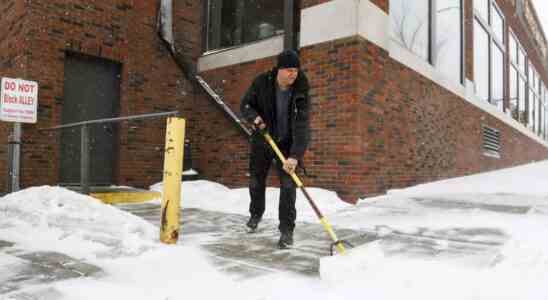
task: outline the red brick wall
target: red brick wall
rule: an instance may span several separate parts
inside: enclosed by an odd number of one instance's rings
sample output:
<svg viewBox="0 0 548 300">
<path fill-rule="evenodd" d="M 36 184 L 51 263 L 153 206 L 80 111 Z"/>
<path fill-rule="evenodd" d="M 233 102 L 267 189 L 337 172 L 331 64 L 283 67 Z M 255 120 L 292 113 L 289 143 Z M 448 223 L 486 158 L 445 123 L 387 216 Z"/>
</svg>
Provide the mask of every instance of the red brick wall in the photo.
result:
<svg viewBox="0 0 548 300">
<path fill-rule="evenodd" d="M 389 11 L 389 0 L 370 0 L 372 3 L 376 5 L 384 11 L 388 13 Z"/>
<path fill-rule="evenodd" d="M 316 45 L 303 49 L 303 58 L 313 81 L 313 119 L 314 139 L 306 159 L 314 179 L 308 183 L 336 190 L 343 199 L 352 201 L 362 196 L 382 193 L 388 189 L 501 168 L 547 158 L 548 150 L 512 128 L 389 57 L 386 52 L 364 39 L 355 37 Z M 482 124 L 501 130 L 503 146 L 500 159 L 491 158 L 483 155 L 482 146 Z"/>
<path fill-rule="evenodd" d="M 367 184 L 359 181 L 359 177 L 362 148 L 360 133 L 362 129 L 359 114 L 356 108 L 358 104 L 358 83 L 361 78 L 355 76 L 359 69 L 360 50 L 356 38 L 349 38 L 304 48 L 301 55 L 304 67 L 309 75 L 312 89 L 311 94 L 312 112 L 311 117 L 312 137 L 310 147 L 305 159 L 305 163 L 311 177 L 307 180 L 310 184 L 340 191 L 343 197 L 352 186 Z M 342 185 L 350 188 L 343 190 Z"/>
<path fill-rule="evenodd" d="M 399 188 L 420 183 L 506 167 L 548 157 L 548 152 L 545 148 L 493 117 L 389 57 L 386 51 L 360 37 L 352 37 L 311 46 L 301 49 L 302 64 L 311 81 L 312 117 L 312 141 L 305 160 L 310 177 L 304 179 L 307 185 L 336 190 L 344 200 L 354 201 L 359 197 L 381 193 L 391 188 Z M 204 174 L 208 177 L 232 186 L 245 185 L 247 180 L 240 175 L 247 170 L 247 147 L 232 127 L 223 137 L 201 137 L 204 150 L 213 149 L 212 153 L 204 153 L 200 149 L 200 165 Z M 271 59 L 267 59 L 205 72 L 205 77 L 225 95 L 225 99 L 233 109 L 237 110 L 240 98 L 254 76 L 271 65 Z M 482 152 L 482 124 L 501 130 L 503 147 L 500 160 L 484 156 Z M 467 77 L 473 79 L 473 41 L 470 29 L 472 25 L 471 2 L 466 1 L 465 7 L 467 14 Z M 203 107 L 204 119 L 223 119 L 220 124 L 213 124 L 204 130 L 217 132 L 229 124 L 219 112 L 212 112 L 211 108 Z M 303 1 L 303 7 L 321 3 L 317 1 Z M 387 1 L 382 2 L 376 1 L 377 5 L 387 7 Z M 221 155 L 224 147 L 229 154 Z M 215 145 L 207 145 L 211 139 Z"/>
<path fill-rule="evenodd" d="M 546 149 L 389 57 L 385 51 L 360 37 L 352 37 L 307 47 L 301 50 L 302 64 L 311 81 L 312 125 L 312 142 L 305 158 L 310 177 L 304 179 L 308 186 L 317 186 L 337 191 L 342 198 L 353 201 L 362 196 L 380 193 L 387 189 L 509 166 L 548 157 Z M 22 171 L 22 186 L 57 183 L 59 168 L 59 137 L 57 133 L 44 134 L 36 129 L 60 124 L 63 105 L 63 83 L 64 53 L 68 50 L 118 61 L 122 64 L 121 116 L 178 109 L 187 120 L 187 138 L 192 142 L 193 164 L 203 177 L 234 187 L 247 185 L 248 144 L 243 136 L 200 89 L 186 81 L 155 34 L 156 5 L 153 0 L 115 1 L 52 0 L 47 2 L 36 2 L 3 1 L 0 8 L 17 7 L 26 21 L 18 21 L 21 17 L 6 17 L 1 20 L 0 38 L 8 29 L 19 33 L 14 41 L 4 38 L 0 44 L 0 70 L 3 76 L 16 76 L 39 81 L 39 124 L 24 126 L 24 153 Z M 162 172 L 165 119 L 121 124 L 117 184 L 145 186 L 161 180 Z M 204 72 L 203 76 L 218 91 L 233 110 L 238 111 L 240 98 L 256 75 L 272 67 L 275 58 L 268 58 Z M 202 4 L 197 1 L 175 1 L 174 21 L 177 46 L 196 61 L 201 54 Z M 501 130 L 503 141 L 502 159 L 483 157 L 481 150 L 481 124 L 486 124 Z M 465 1 L 467 6 L 467 77 L 473 79 L 471 23 L 471 1 Z M 328 1 L 322 0 L 302 0 L 302 8 Z M 387 12 L 389 0 L 375 0 L 375 4 Z M 523 27 L 513 26 L 518 35 L 525 35 Z M 0 168 L 5 167 L 4 156 L 0 150 Z M 532 47 L 525 38 L 520 38 L 525 47 Z M 28 44 L 23 45 L 22 31 L 28 38 Z M 1 124 L 0 133 L 6 132 L 6 124 Z M 17 29 L 20 24 L 29 24 L 23 29 Z"/>
<path fill-rule="evenodd" d="M 392 188 L 399 188 L 420 183 L 506 167 L 548 157 L 548 152 L 545 148 L 493 117 L 389 57 L 386 51 L 360 37 L 352 37 L 300 49 L 304 70 L 309 75 L 312 87 L 312 141 L 305 160 L 310 177 L 304 178 L 307 185 L 335 190 L 344 200 L 353 201 L 360 197 L 381 193 Z M 247 171 L 247 148 L 241 137 L 220 112 L 213 111 L 206 102 L 203 108 L 204 119 L 212 120 L 210 126 L 204 128 L 204 132 L 217 132 L 202 137 L 204 148 L 200 152 L 200 165 L 205 176 L 232 186 L 245 186 L 247 180 L 241 174 Z M 241 96 L 254 76 L 271 65 L 271 60 L 267 59 L 206 72 L 207 79 L 223 93 L 228 104 L 236 111 Z M 501 131 L 503 147 L 500 160 L 482 155 L 482 124 L 494 127 Z"/>
<path fill-rule="evenodd" d="M 24 126 L 23 146 L 22 185 L 57 184 L 59 169 L 59 133 L 40 133 L 36 129 L 60 124 L 63 105 L 63 72 L 65 51 L 72 51 L 116 61 L 122 64 L 120 111 L 122 116 L 181 109 L 188 116 L 190 104 L 194 99 L 192 87 L 183 77 L 155 33 L 156 11 L 156 1 L 91 1 L 75 0 L 67 1 L 56 0 L 27 2 L 25 12 L 29 21 L 28 31 L 29 43 L 26 49 L 30 67 L 25 78 L 38 81 L 40 86 L 39 105 L 39 124 Z M 161 180 L 162 176 L 165 119 L 120 124 L 120 144 L 119 165 L 115 166 L 118 185 L 146 186 Z M 176 27 L 181 37 L 179 45 L 192 50 L 194 56 L 198 56 L 200 41 L 201 4 L 190 1 L 179 1 L 175 6 Z"/>
<path fill-rule="evenodd" d="M 247 138 L 229 120 L 212 102 L 213 101 L 202 94 L 198 98 L 198 102 L 194 109 L 197 130 L 201 133 L 192 137 L 193 149 L 199 154 L 193 162 L 197 164 L 202 175 L 209 179 L 231 186 L 247 186 L 248 180 L 248 161 L 249 148 Z M 202 73 L 204 78 L 223 98 L 226 104 L 239 115 L 239 104 L 242 96 L 250 85 L 253 79 L 260 73 L 270 69 L 274 66 L 275 58 L 266 58 L 252 62 L 218 69 Z"/>
<path fill-rule="evenodd" d="M 0 10 L 2 14 L 0 21 L 0 77 L 16 78 L 21 77 L 26 73 L 28 62 L 25 54 L 26 46 L 24 38 L 25 38 L 28 18 L 25 14 L 24 5 L 23 1 L 9 0 L 0 2 Z M 0 193 L 5 192 L 7 188 L 6 184 L 8 179 L 8 165 L 7 158 L 8 136 L 12 133 L 13 123 L 4 122 L 0 122 L 0 178 Z"/>
</svg>

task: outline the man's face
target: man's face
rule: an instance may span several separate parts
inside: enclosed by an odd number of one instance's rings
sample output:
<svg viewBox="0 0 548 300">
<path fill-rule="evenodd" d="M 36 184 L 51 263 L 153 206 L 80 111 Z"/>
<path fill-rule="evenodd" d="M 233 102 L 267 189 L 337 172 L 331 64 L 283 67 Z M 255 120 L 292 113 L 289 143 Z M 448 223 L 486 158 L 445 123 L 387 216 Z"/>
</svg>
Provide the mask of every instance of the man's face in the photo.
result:
<svg viewBox="0 0 548 300">
<path fill-rule="evenodd" d="M 277 81 L 278 79 L 278 84 L 283 87 L 287 87 L 292 85 L 296 79 L 298 74 L 298 68 L 284 68 L 278 70 Z"/>
</svg>

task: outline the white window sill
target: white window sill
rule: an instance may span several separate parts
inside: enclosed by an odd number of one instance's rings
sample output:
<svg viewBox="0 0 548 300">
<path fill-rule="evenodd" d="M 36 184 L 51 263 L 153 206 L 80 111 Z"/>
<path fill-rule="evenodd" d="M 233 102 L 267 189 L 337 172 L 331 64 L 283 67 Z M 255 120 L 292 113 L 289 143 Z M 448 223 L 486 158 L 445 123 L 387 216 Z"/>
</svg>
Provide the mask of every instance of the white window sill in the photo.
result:
<svg viewBox="0 0 548 300">
<path fill-rule="evenodd" d="M 198 72 L 202 72 L 228 66 L 240 64 L 246 62 L 253 61 L 278 55 L 283 50 L 284 34 L 279 35 L 252 43 L 247 44 L 230 48 L 211 51 L 204 53 L 198 60 Z"/>
</svg>

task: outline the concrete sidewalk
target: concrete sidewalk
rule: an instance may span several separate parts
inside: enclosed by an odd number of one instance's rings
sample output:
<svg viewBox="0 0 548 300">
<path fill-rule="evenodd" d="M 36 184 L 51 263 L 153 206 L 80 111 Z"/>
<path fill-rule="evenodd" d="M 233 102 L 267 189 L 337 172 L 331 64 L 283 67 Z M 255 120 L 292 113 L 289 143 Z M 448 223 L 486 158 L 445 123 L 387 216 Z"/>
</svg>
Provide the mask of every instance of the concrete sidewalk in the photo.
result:
<svg viewBox="0 0 548 300">
<path fill-rule="evenodd" d="M 18 245 L 0 239 L 0 299 L 3 299 L 2 295 L 22 289 L 20 288 L 36 285 L 46 285 L 53 282 L 81 277 L 94 276 L 101 276 L 101 271 L 98 267 L 57 252 L 34 252 L 19 248 Z M 10 299 L 50 299 L 48 295 L 56 299 L 55 294 L 52 290 L 38 288 L 35 292 L 41 298 L 36 298 L 31 294 L 22 292 L 14 295 L 10 295 Z"/>
<path fill-rule="evenodd" d="M 251 234 L 247 232 L 245 225 L 248 216 L 195 209 L 184 209 L 181 214 L 182 224 L 180 244 L 199 245 L 210 258 L 213 265 L 219 270 L 230 275 L 237 280 L 244 280 L 267 274 L 284 272 L 314 277 L 318 276 L 319 259 L 330 254 L 331 242 L 320 223 L 306 223 L 298 222 L 295 231 L 295 247 L 289 250 L 278 250 L 277 245 L 279 234 L 277 227 L 278 221 L 265 219 L 261 222 L 259 231 Z M 355 245 L 360 245 L 376 240 L 380 240 L 385 255 L 401 255 L 409 257 L 440 259 L 457 259 L 461 262 L 488 267 L 497 263 L 498 251 L 509 237 L 501 229 L 487 227 L 479 228 L 449 228 L 438 230 L 423 228 L 410 233 L 396 230 L 380 224 L 372 228 L 360 231 L 341 228 L 335 228 L 337 235 Z M 10 293 L 10 299 L 57 299 L 61 296 L 55 294 L 55 290 L 47 287 L 49 283 L 74 278 L 92 276 L 102 276 L 102 271 L 97 267 L 63 254 L 52 252 L 36 252 L 28 251 L 8 241 L 0 241 L 0 300 L 3 294 Z M 474 204 L 446 199 L 413 199 L 417 204 L 438 209 L 480 209 L 503 214 L 527 214 L 528 207 Z M 143 218 L 156 225 L 160 224 L 160 205 L 151 203 L 115 205 L 121 209 Z M 17 293 L 21 288 L 37 284 L 44 287 L 30 294 L 26 292 Z"/>
<path fill-rule="evenodd" d="M 219 270 L 233 275 L 240 280 L 275 272 L 287 272 L 309 276 L 318 276 L 320 258 L 331 254 L 331 241 L 320 224 L 298 222 L 294 233 L 295 245 L 291 250 L 280 250 L 276 247 L 279 236 L 277 220 L 265 219 L 261 222 L 259 231 L 251 234 L 247 232 L 245 225 L 248 217 L 243 215 L 206 211 L 198 209 L 184 209 L 181 214 L 182 226 L 179 243 L 199 244 L 210 257 Z M 504 244 L 508 237 L 504 232 L 496 228 L 449 228 L 441 230 L 420 229 L 412 233 L 402 232 L 381 224 L 368 230 L 353 230 L 334 227 L 339 238 L 347 241 L 356 247 L 379 239 L 387 256 L 399 255 L 409 257 L 443 259 L 449 260 L 456 259 L 461 263 L 484 267 L 488 267 L 496 263 L 499 248 Z M 155 224 L 160 223 L 160 206 L 155 204 L 134 204 L 130 205 L 119 205 L 120 208 L 139 216 Z M 429 207 L 436 206 L 442 209 L 453 209 L 457 207 L 476 209 L 476 205 L 464 202 L 455 202 L 448 205 L 447 200 L 423 199 L 413 199 L 419 204 Z M 480 209 L 507 214 L 522 214 L 527 212 L 527 208 L 517 208 L 513 206 L 486 206 Z"/>
<path fill-rule="evenodd" d="M 267 273 L 278 272 L 289 272 L 312 276 L 318 275 L 320 257 L 330 255 L 331 247 L 331 241 L 320 224 L 316 224 L 297 222 L 294 234 L 295 244 L 293 248 L 288 250 L 278 250 L 277 243 L 279 238 L 278 221 L 265 219 L 260 223 L 258 232 L 248 233 L 245 224 L 248 218 L 242 215 L 208 211 L 197 209 L 183 209 L 181 215 L 181 231 L 179 239 L 179 244 L 198 244 L 211 258 L 214 263 L 220 270 L 232 274 L 238 278 L 248 278 Z M 155 224 L 160 224 L 160 206 L 153 204 L 140 204 L 136 205 L 119 205 L 118 207 L 143 218 Z M 352 236 L 350 242 L 357 245 L 377 239 L 367 233 L 352 230 L 335 228 L 340 239 L 346 236 Z"/>
</svg>

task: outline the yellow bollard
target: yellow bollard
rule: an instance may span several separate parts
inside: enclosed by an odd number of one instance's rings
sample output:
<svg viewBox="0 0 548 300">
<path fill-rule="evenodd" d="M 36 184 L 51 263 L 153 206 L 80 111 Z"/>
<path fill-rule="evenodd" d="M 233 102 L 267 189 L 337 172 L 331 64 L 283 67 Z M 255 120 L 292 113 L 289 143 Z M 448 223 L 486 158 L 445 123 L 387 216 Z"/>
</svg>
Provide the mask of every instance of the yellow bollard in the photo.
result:
<svg viewBox="0 0 548 300">
<path fill-rule="evenodd" d="M 182 180 L 183 160 L 185 129 L 185 120 L 180 118 L 168 118 L 167 121 L 165 149 L 163 183 L 163 192 L 161 208 L 161 223 L 160 240 L 164 243 L 169 244 L 173 244 L 177 242 L 179 236 L 180 224 L 181 178 Z"/>
</svg>

